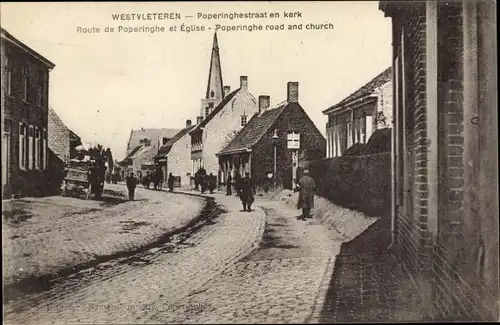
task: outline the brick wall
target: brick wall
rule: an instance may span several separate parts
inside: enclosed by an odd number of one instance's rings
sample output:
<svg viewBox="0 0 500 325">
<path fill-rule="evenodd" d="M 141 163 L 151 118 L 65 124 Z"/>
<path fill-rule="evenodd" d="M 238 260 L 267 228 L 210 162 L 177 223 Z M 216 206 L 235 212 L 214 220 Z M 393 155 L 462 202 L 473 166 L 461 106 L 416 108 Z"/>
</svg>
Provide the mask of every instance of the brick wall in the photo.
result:
<svg viewBox="0 0 500 325">
<path fill-rule="evenodd" d="M 48 117 L 48 145 L 49 149 L 63 161 L 63 162 L 70 157 L 70 131 L 68 128 L 53 109 L 49 108 Z"/>
<path fill-rule="evenodd" d="M 403 21 L 406 35 L 404 49 L 404 67 L 400 67 L 404 72 L 406 81 L 404 90 L 406 115 L 401 118 L 399 124 L 405 123 L 406 129 L 402 135 L 406 141 L 406 152 L 401 154 L 406 159 L 400 161 L 403 168 L 399 181 L 402 198 L 397 208 L 397 236 L 399 255 L 418 286 L 423 289 L 427 284 L 425 280 L 429 278 L 431 249 L 431 235 L 427 227 L 428 212 L 427 159 L 426 104 L 426 49 L 425 42 L 426 32 L 425 5 L 414 3 L 412 9 L 407 16 L 399 17 L 394 34 L 396 53 L 401 54 L 401 35 L 398 31 Z M 406 183 L 403 178 L 407 178 Z"/>
<path fill-rule="evenodd" d="M 405 73 L 406 115 L 398 121 L 398 128 L 405 124 L 408 131 L 399 137 L 407 141 L 407 150 L 400 155 L 406 159 L 406 167 L 397 177 L 401 197 L 397 207 L 397 236 L 399 255 L 405 266 L 412 276 L 424 301 L 422 312 L 431 312 L 431 317 L 437 320 L 458 320 L 462 321 L 491 319 L 490 301 L 495 301 L 498 288 L 493 288 L 485 282 L 488 278 L 483 275 L 486 240 L 481 231 L 481 217 L 475 210 L 478 204 L 474 196 L 480 195 L 469 188 L 465 191 L 465 176 L 467 169 L 471 178 L 477 177 L 470 166 L 477 165 L 481 159 L 475 156 L 465 156 L 464 148 L 464 58 L 471 54 L 464 53 L 462 3 L 449 3 L 438 6 L 437 28 L 438 32 L 438 122 L 437 126 L 438 132 L 438 215 L 429 215 L 428 204 L 429 197 L 428 170 L 429 134 L 426 101 L 426 87 L 429 76 L 426 70 L 426 22 L 424 4 L 420 5 L 413 3 L 406 14 L 395 16 L 393 24 L 394 55 L 401 54 L 399 29 L 403 24 L 408 36 L 405 42 Z M 431 218 L 437 220 L 436 236 L 434 241 L 428 227 Z M 471 126 L 472 133 L 478 131 Z M 498 269 L 495 276 L 498 280 Z"/>
<path fill-rule="evenodd" d="M 268 182 L 266 175 L 268 171 L 272 172 L 274 167 L 274 147 L 271 138 L 274 132 L 274 129 L 278 129 L 278 137 L 276 154 L 277 156 L 277 182 L 278 186 L 291 189 L 292 185 L 292 160 L 291 155 L 287 147 L 287 135 L 288 131 L 298 131 L 302 134 L 300 135 L 301 147 L 299 157 L 299 166 L 307 161 L 320 159 L 326 157 L 326 141 L 317 128 L 304 111 L 298 104 L 291 103 L 284 111 L 261 139 L 252 149 L 252 155 L 251 172 L 256 186 L 261 187 Z"/>
</svg>

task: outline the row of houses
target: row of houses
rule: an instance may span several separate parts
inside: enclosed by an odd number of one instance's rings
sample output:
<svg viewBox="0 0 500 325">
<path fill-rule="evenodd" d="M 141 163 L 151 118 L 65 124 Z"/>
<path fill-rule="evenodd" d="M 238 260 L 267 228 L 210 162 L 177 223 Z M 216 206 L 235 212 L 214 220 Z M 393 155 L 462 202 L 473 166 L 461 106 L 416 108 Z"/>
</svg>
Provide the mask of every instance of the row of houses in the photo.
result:
<svg viewBox="0 0 500 325">
<path fill-rule="evenodd" d="M 249 172 L 258 187 L 294 188 L 297 175 L 297 171 L 305 162 L 340 155 L 355 143 L 365 143 L 377 128 L 390 127 L 392 110 L 391 91 L 391 68 L 387 69 L 349 97 L 324 111 L 329 117 L 326 140 L 299 103 L 299 82 L 288 82 L 286 86 L 287 97 L 272 106 L 270 95 L 261 95 L 256 98 L 249 90 L 248 76 L 241 76 L 238 88 L 232 91 L 230 86 L 223 84 L 217 34 L 214 35 L 206 94 L 201 101 L 200 112 L 195 123 L 187 119 L 184 129 L 148 129 L 132 130 L 126 149 L 126 157 L 122 162 L 122 178 L 132 171 L 140 177 L 157 169 L 162 169 L 164 178 L 170 173 L 175 176 L 181 186 L 193 185 L 194 174 L 201 168 L 217 177 L 219 189 L 224 190 L 228 176 L 234 177 Z"/>
</svg>

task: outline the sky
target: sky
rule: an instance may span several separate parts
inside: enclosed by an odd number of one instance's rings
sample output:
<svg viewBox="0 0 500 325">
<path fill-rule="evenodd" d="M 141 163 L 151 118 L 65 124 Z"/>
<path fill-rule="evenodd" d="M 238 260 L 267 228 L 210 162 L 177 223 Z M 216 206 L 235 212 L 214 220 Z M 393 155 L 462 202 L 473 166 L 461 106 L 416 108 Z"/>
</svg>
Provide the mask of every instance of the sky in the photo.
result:
<svg viewBox="0 0 500 325">
<path fill-rule="evenodd" d="M 378 1 L 319 2 L 125 2 L 91 2 L 1 3 L 1 25 L 15 37 L 57 65 L 50 73 L 49 103 L 68 127 L 83 138 L 84 142 L 95 142 L 111 148 L 114 158 L 119 160 L 123 158 L 130 131 L 141 128 L 184 128 L 186 119 L 195 121 L 200 112 L 201 101 L 206 92 L 213 36 L 215 25 L 263 25 L 263 31 L 217 31 L 224 85 L 230 85 L 232 90 L 239 88 L 239 76 L 248 76 L 248 89 L 254 96 L 267 95 L 271 96 L 271 105 L 286 100 L 286 85 L 288 81 L 299 81 L 299 102 L 319 129 L 324 135 L 327 118 L 322 111 L 343 99 L 391 65 L 391 23 L 378 8 Z M 180 13 L 181 19 L 113 21 L 112 14 Z M 210 19 L 197 18 L 199 14 L 236 13 L 268 13 L 268 18 Z M 128 27 L 153 26 L 164 27 L 166 32 L 148 33 L 131 33 L 117 32 L 117 26 Z M 180 32 L 180 24 L 205 26 L 205 31 Z M 306 30 L 306 24 L 332 24 L 332 29 Z M 78 27 L 89 29 L 100 28 L 100 33 L 78 33 Z M 284 30 L 265 30 L 265 25 L 284 25 Z M 290 24 L 302 25 L 302 30 L 287 30 Z M 283 17 L 285 13 L 300 13 L 301 17 Z M 107 26 L 116 28 L 114 33 L 104 32 Z M 279 13 L 280 18 L 270 18 L 270 13 Z M 168 30 L 175 25 L 178 31 Z"/>
</svg>

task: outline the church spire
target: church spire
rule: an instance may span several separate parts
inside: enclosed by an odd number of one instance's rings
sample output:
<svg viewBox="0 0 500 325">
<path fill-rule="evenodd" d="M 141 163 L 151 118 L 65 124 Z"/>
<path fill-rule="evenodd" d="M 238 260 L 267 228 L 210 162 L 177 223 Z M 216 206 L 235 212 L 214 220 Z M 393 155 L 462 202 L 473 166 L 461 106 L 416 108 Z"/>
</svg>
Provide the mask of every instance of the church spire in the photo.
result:
<svg viewBox="0 0 500 325">
<path fill-rule="evenodd" d="M 218 44 L 217 35 L 216 31 L 214 34 L 212 51 L 211 56 L 209 72 L 207 90 L 206 95 L 206 99 L 215 99 L 219 101 L 223 99 L 224 95 L 223 88 L 223 81 L 222 76 L 220 58 Z"/>
</svg>

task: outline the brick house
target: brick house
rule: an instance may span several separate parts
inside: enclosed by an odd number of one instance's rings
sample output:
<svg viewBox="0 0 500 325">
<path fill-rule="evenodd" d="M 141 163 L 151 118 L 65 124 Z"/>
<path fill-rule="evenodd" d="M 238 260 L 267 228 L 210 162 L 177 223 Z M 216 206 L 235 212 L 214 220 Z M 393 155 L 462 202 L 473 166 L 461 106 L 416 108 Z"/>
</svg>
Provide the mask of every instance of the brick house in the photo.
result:
<svg viewBox="0 0 500 325">
<path fill-rule="evenodd" d="M 366 143 L 374 131 L 378 129 L 392 126 L 392 86 L 391 82 L 392 72 L 392 68 L 389 67 L 362 87 L 338 103 L 323 111 L 323 114 L 328 115 L 328 121 L 326 127 L 327 141 L 327 148 L 326 153 L 328 158 L 340 156 L 355 143 Z"/>
<path fill-rule="evenodd" d="M 287 87 L 287 99 L 275 107 L 269 108 L 270 96 L 259 96 L 259 110 L 251 118 L 242 130 L 218 153 L 219 167 L 219 177 L 221 181 L 221 188 L 225 188 L 227 176 L 231 175 L 234 179 L 236 173 L 243 177 L 245 172 L 249 172 L 257 188 L 271 188 L 273 184 L 269 174 L 274 174 L 274 147 L 273 136 L 276 135 L 276 184 L 279 189 L 292 189 L 295 185 L 295 181 L 297 177 L 297 168 L 307 161 L 320 159 L 325 157 L 325 139 L 299 103 L 298 98 L 298 82 L 288 82 Z"/>
<path fill-rule="evenodd" d="M 494 1 L 463 1 L 451 2 L 414 2 L 380 1 L 380 8 L 392 21 L 394 113 L 393 146 L 393 193 L 392 224 L 393 244 L 422 298 L 422 315 L 439 320 L 499 320 L 498 294 L 499 286 L 498 195 L 497 76 L 491 71 L 497 67 L 496 38 L 496 10 Z"/>
<path fill-rule="evenodd" d="M 195 127 L 190 120 L 186 120 L 186 127 L 183 129 L 161 147 L 154 158 L 156 163 L 164 165 L 163 175 L 166 180 L 170 172 L 180 182 L 179 186 L 189 186 L 190 182 L 192 169 L 191 162 L 191 139 L 189 132 Z"/>
<path fill-rule="evenodd" d="M 197 117 L 197 124 L 189 133 L 191 137 L 191 174 L 193 175 L 202 166 L 208 174 L 218 175 L 219 165 L 216 155 L 224 146 L 228 138 L 238 131 L 246 124 L 248 117 L 253 115 L 257 110 L 257 102 L 253 95 L 248 91 L 248 80 L 247 76 L 240 76 L 240 86 L 237 90 L 230 92 L 230 86 L 223 86 L 218 44 L 217 35 L 214 33 L 214 37 L 206 96 L 202 101 L 200 112 L 200 116 Z"/>
<path fill-rule="evenodd" d="M 48 162 L 47 143 L 48 134 L 49 82 L 49 72 L 56 66 L 44 57 L 17 39 L 2 28 L 1 33 L 2 87 L 1 95 L 2 119 L 1 123 L 2 131 L 2 198 L 8 198 L 14 195 L 42 195 L 47 177 Z"/>
</svg>

